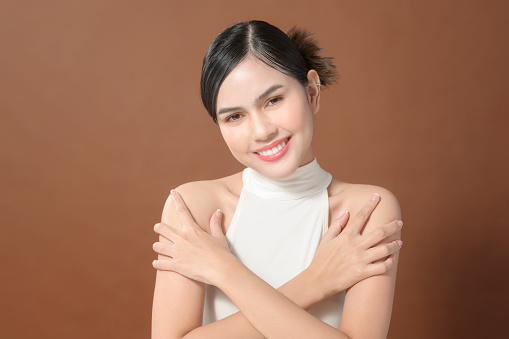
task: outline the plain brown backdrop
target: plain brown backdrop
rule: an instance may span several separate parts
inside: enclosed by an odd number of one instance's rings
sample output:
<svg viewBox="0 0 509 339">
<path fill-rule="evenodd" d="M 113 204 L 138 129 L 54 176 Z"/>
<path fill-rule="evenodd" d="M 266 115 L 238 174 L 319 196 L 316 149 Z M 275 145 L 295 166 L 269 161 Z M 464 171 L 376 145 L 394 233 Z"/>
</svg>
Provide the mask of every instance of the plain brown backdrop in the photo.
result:
<svg viewBox="0 0 509 339">
<path fill-rule="evenodd" d="M 242 19 L 264 19 L 285 30 L 296 24 L 315 33 L 327 55 L 334 56 L 342 80 L 322 95 L 322 109 L 316 119 L 315 150 L 321 165 L 339 179 L 351 182 L 376 184 L 392 190 L 400 200 L 405 224 L 390 338 L 500 338 L 507 334 L 508 276 L 508 107 L 508 5 L 503 1 L 232 1 L 1 1 L 0 6 L 0 208 L 1 235 L 0 336 L 4 338 L 149 338 L 154 277 L 152 244 L 157 238 L 152 231 L 171 188 L 185 182 L 226 176 L 242 169 L 229 153 L 219 133 L 201 105 L 199 90 L 200 63 L 210 42 L 220 30 Z"/>
</svg>

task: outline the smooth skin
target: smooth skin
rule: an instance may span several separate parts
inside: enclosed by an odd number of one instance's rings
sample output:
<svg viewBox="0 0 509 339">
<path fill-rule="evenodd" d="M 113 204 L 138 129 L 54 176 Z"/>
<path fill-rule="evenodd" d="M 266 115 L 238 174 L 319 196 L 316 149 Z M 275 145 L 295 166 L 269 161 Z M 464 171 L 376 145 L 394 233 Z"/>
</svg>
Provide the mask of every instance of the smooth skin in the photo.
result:
<svg viewBox="0 0 509 339">
<path fill-rule="evenodd" d="M 389 191 L 375 186 L 349 184 L 334 179 L 328 189 L 331 220 L 335 220 L 321 242 L 311 265 L 299 275 L 277 290 L 268 285 L 252 273 L 226 250 L 224 238 L 236 208 L 242 187 L 241 173 L 217 180 L 190 183 L 177 188 L 165 205 L 161 224 L 156 226 L 156 231 L 162 235 L 153 248 L 160 254 L 154 266 L 158 269 L 154 296 L 152 338 L 330 338 L 385 338 L 389 327 L 400 242 L 400 229 L 397 221 L 401 218 L 398 202 Z M 285 177 L 314 158 L 311 145 L 312 133 L 312 117 L 319 109 L 318 75 L 313 70 L 308 73 L 309 83 L 305 88 L 295 80 L 255 60 L 245 60 L 225 80 L 218 94 L 218 108 L 237 108 L 220 115 L 218 121 L 221 132 L 232 153 L 241 163 L 269 176 Z M 224 291 L 241 311 L 210 325 L 202 326 L 205 282 L 212 283 Z M 333 328 L 303 310 L 331 295 L 347 289 L 339 331 Z M 253 154 L 254 150 L 287 135 L 292 138 L 292 146 L 282 159 L 272 163 L 266 163 Z M 282 85 L 265 97 L 261 94 L 275 85 Z M 371 201 L 374 192 L 380 193 L 381 198 L 377 208 L 378 197 Z M 351 211 L 353 216 L 348 222 L 347 210 Z M 215 212 L 218 207 L 225 213 Z M 344 231 L 339 232 L 347 221 Z"/>
</svg>

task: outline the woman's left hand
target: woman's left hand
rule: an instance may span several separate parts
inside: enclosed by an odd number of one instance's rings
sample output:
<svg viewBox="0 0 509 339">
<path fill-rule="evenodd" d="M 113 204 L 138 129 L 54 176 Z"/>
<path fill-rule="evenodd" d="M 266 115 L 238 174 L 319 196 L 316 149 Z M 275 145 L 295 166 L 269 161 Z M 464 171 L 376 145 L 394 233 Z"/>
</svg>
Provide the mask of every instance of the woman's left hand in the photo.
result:
<svg viewBox="0 0 509 339">
<path fill-rule="evenodd" d="M 171 243 L 166 243 L 156 242 L 153 246 L 154 251 L 170 258 L 165 260 L 154 260 L 153 265 L 157 270 L 173 271 L 196 281 L 212 284 L 217 280 L 218 272 L 227 261 L 233 257 L 229 251 L 227 243 L 221 227 L 222 217 L 222 213 L 219 209 L 213 214 L 210 220 L 210 234 L 206 233 L 194 220 L 180 194 L 173 189 L 171 193 L 171 198 L 182 226 L 180 230 L 162 223 L 156 224 L 154 228 L 155 232 L 168 239 Z"/>
</svg>

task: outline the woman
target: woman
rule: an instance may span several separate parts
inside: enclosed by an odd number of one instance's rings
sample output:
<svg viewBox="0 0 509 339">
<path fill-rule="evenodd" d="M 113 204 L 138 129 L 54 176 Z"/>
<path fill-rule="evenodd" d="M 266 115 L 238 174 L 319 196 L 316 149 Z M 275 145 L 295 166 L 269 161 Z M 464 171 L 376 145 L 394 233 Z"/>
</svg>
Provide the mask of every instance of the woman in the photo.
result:
<svg viewBox="0 0 509 339">
<path fill-rule="evenodd" d="M 400 240 L 401 221 L 398 202 L 390 192 L 379 187 L 349 184 L 333 178 L 318 165 L 312 149 L 313 117 L 319 110 L 321 86 L 334 82 L 335 71 L 328 58 L 319 57 L 319 49 L 306 31 L 294 30 L 287 35 L 268 23 L 257 21 L 237 23 L 221 32 L 211 45 L 204 59 L 201 84 L 203 103 L 218 126 L 227 145 L 235 158 L 247 167 L 243 172 L 217 180 L 189 183 L 172 191 L 163 211 L 162 222 L 154 227 L 161 237 L 154 247 L 160 258 L 153 264 L 157 271 L 153 310 L 153 337 L 190 338 L 380 338 L 386 337 L 390 320 L 396 273 L 397 253 L 402 244 Z"/>
</svg>

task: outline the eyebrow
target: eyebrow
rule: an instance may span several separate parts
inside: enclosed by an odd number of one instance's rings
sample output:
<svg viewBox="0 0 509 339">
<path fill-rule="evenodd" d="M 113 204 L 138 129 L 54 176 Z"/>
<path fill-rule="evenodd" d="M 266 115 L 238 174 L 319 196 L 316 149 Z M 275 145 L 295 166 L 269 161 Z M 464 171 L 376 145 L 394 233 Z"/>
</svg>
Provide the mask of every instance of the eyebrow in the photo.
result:
<svg viewBox="0 0 509 339">
<path fill-rule="evenodd" d="M 259 103 L 262 100 L 270 95 L 275 91 L 278 89 L 283 87 L 282 85 L 278 84 L 277 84 L 270 87 L 255 100 L 254 103 L 255 105 Z M 218 111 L 217 115 L 219 115 L 230 112 L 240 110 L 243 108 L 239 106 L 235 106 L 237 107 L 229 107 L 223 108 Z"/>
</svg>

